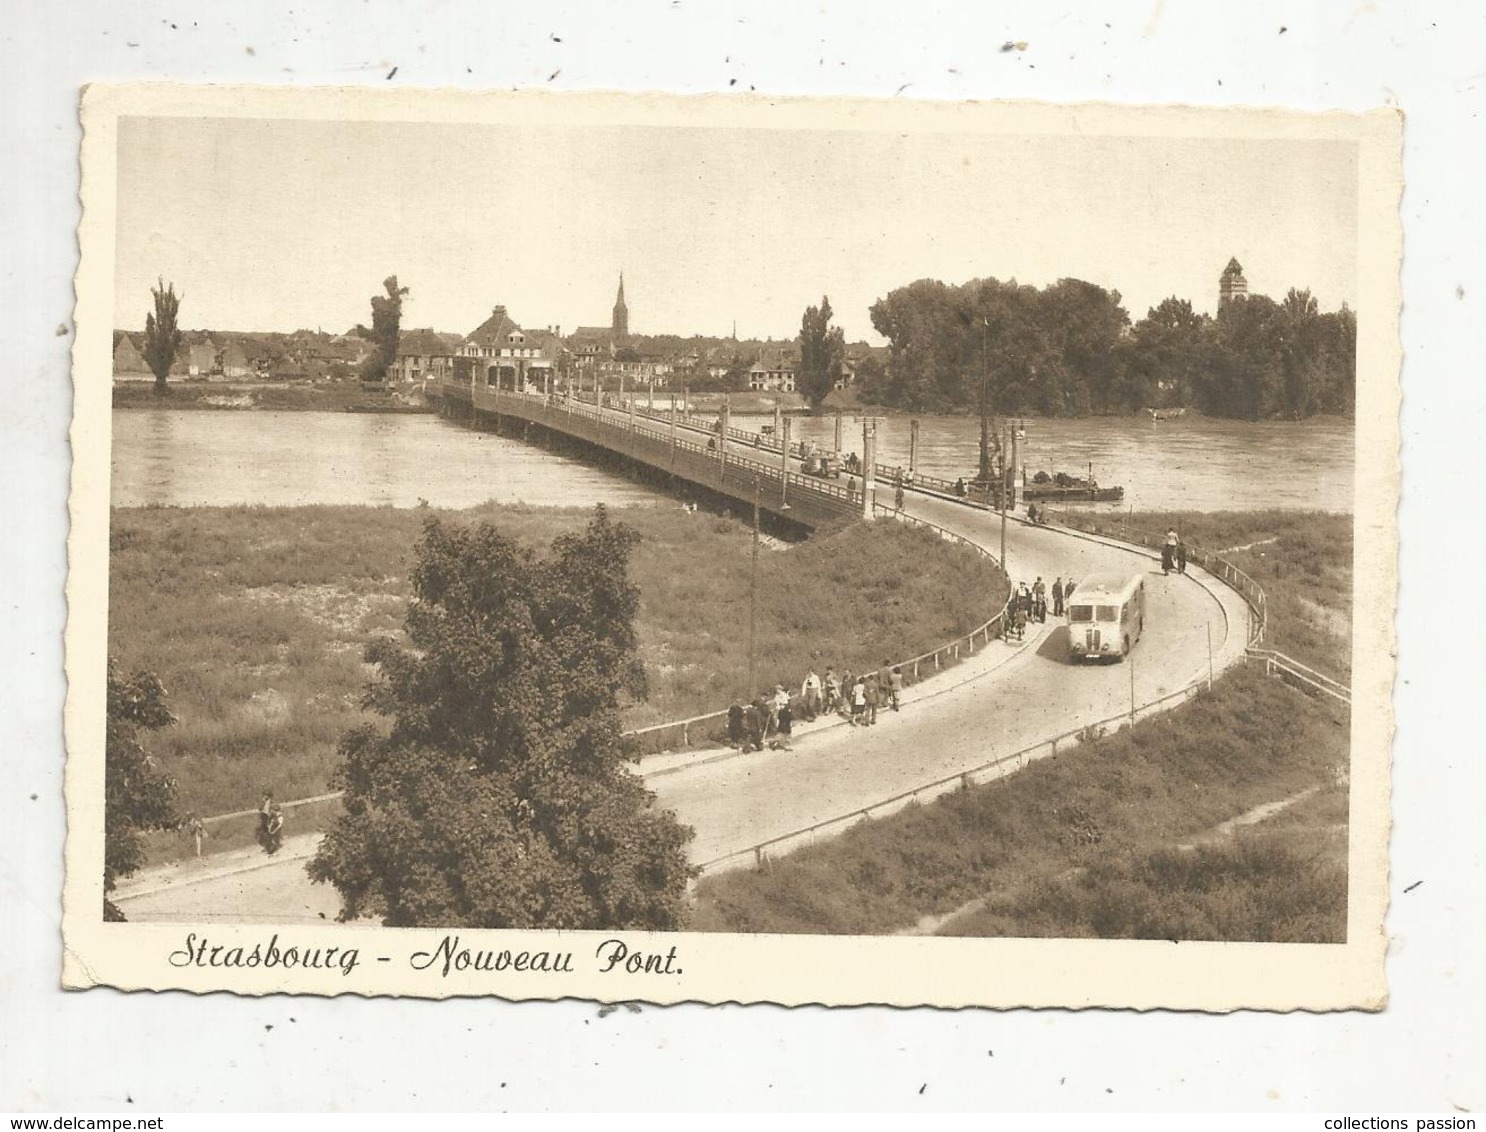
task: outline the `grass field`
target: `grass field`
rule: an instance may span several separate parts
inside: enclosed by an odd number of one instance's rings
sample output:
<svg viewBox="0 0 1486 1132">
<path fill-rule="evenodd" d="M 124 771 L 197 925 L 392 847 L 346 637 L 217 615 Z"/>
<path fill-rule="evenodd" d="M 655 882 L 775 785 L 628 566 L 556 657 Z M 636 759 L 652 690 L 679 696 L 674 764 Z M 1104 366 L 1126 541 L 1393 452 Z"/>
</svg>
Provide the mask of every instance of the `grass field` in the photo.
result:
<svg viewBox="0 0 1486 1132">
<path fill-rule="evenodd" d="M 1347 683 L 1351 672 L 1353 523 L 1352 516 L 1321 512 L 1263 511 L 1259 512 L 1137 512 L 1127 515 L 1075 513 L 1080 526 L 1118 537 L 1123 526 L 1158 534 L 1174 527 L 1190 545 L 1217 552 L 1255 580 L 1265 590 L 1270 618 L 1264 644 Z"/>
<path fill-rule="evenodd" d="M 965 935 L 1337 941 L 1346 936 L 1345 772 L 1349 751 L 1348 726 L 1335 712 L 1246 666 L 1232 673 L 1187 705 L 1030 766 L 1005 780 L 963 791 L 878 821 L 863 823 L 828 843 L 795 852 L 756 871 L 738 871 L 703 880 L 697 888 L 692 928 L 713 931 L 878 934 L 912 931 Z M 1214 828 L 1254 808 L 1315 788 L 1315 792 L 1273 820 L 1219 837 Z"/>
<path fill-rule="evenodd" d="M 182 809 L 206 815 L 252 807 L 268 786 L 283 800 L 324 792 L 341 734 L 365 719 L 359 700 L 369 672 L 361 656 L 373 635 L 400 633 L 420 513 L 384 507 L 116 509 L 112 514 L 109 645 L 122 670 L 152 669 L 162 678 L 179 723 L 149 736 L 149 747 L 180 783 Z M 796 684 L 810 663 L 862 667 L 927 649 L 981 624 L 1005 598 L 989 565 L 973 553 L 895 524 L 853 525 L 790 547 L 770 542 L 759 564 L 759 678 Z M 631 570 L 643 594 L 638 628 L 652 696 L 626 713 L 634 726 L 720 709 L 743 690 L 746 666 L 751 533 L 736 521 L 678 509 L 628 511 L 620 517 L 642 533 Z M 454 521 L 490 520 L 526 543 L 541 544 L 588 521 L 590 510 L 489 506 L 448 514 Z"/>
</svg>

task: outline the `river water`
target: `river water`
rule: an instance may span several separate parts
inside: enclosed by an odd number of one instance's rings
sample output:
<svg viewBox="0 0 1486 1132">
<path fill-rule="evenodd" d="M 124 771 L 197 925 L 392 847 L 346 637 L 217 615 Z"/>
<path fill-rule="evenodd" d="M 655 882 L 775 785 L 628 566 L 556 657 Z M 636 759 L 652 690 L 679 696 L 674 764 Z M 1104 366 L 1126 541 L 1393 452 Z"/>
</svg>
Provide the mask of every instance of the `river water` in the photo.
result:
<svg viewBox="0 0 1486 1132">
<path fill-rule="evenodd" d="M 351 504 L 414 506 L 421 499 L 440 507 L 467 507 L 490 500 L 535 505 L 651 506 L 664 497 L 612 473 L 521 443 L 423 415 L 145 409 L 114 412 L 111 499 L 116 506 L 257 504 L 268 505 Z M 1204 511 L 1279 507 L 1351 512 L 1353 495 L 1353 427 L 1343 420 L 1259 423 L 1194 418 L 1160 422 L 1127 417 L 1077 420 L 1028 420 L 1020 454 L 1029 475 L 1039 470 L 1093 473 L 1101 484 L 1125 486 L 1123 508 Z M 978 461 L 978 423 L 965 418 L 928 417 L 921 420 L 917 467 L 923 472 L 948 478 L 972 475 Z M 908 465 L 909 419 L 888 416 L 879 422 L 878 459 L 886 465 Z M 792 438 L 806 437 L 829 447 L 834 441 L 835 417 L 792 417 Z M 863 439 L 859 419 L 843 418 L 843 448 L 860 452 Z M 734 416 L 735 425 L 749 429 L 771 418 Z"/>
<path fill-rule="evenodd" d="M 437 507 L 463 508 L 489 501 L 535 505 L 653 505 L 664 497 L 621 476 L 523 443 L 441 420 L 438 416 L 256 410 L 228 411 L 147 409 L 114 411 L 111 498 L 113 506 L 254 504 L 276 506 L 319 505 L 387 505 L 412 508 L 422 499 Z"/>
<path fill-rule="evenodd" d="M 1352 421 L 1320 418 L 1301 422 L 1246 422 L 1193 417 L 1157 422 L 1146 418 L 1082 418 L 1025 420 L 1025 439 L 1019 443 L 1019 462 L 1030 477 L 1040 470 L 1087 476 L 1090 470 L 1101 485 L 1124 485 L 1125 495 L 1119 509 L 1216 511 L 1279 508 L 1352 512 L 1353 504 L 1354 431 Z M 925 473 L 950 479 L 973 476 L 979 461 L 979 423 L 962 417 L 922 417 L 916 466 Z M 910 419 L 895 416 L 878 418 L 878 463 L 888 466 L 909 465 Z M 791 418 L 791 440 L 807 438 L 829 448 L 835 443 L 835 416 Z M 843 450 L 862 452 L 861 418 L 843 418 Z M 733 417 L 737 427 L 752 428 L 754 418 Z"/>
</svg>

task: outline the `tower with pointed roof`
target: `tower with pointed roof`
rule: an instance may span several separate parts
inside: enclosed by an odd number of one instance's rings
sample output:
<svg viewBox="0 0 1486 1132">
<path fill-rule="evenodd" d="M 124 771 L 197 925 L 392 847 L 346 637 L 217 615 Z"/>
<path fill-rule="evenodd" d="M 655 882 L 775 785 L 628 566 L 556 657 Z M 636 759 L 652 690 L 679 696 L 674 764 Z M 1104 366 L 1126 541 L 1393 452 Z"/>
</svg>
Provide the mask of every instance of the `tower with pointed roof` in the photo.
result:
<svg viewBox="0 0 1486 1132">
<path fill-rule="evenodd" d="M 1220 276 L 1219 297 L 1219 307 L 1224 306 L 1234 298 L 1245 296 L 1247 292 L 1247 282 L 1243 274 L 1242 267 L 1234 256 L 1229 262 Z"/>
<path fill-rule="evenodd" d="M 623 275 L 621 271 L 619 282 L 616 302 L 613 309 L 612 324 L 611 328 L 613 337 L 616 342 L 621 341 L 628 337 L 628 308 L 625 300 Z"/>
</svg>

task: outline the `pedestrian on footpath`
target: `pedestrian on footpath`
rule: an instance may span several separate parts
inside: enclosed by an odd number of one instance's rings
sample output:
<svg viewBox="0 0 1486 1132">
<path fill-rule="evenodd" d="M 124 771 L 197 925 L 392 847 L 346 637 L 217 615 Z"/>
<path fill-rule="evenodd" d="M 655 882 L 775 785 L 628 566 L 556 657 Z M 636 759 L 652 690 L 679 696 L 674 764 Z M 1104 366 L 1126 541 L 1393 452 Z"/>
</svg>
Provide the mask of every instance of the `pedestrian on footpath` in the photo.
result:
<svg viewBox="0 0 1486 1132">
<path fill-rule="evenodd" d="M 833 666 L 827 666 L 824 681 L 824 693 L 825 699 L 824 708 L 827 713 L 834 713 L 839 712 L 842 706 L 842 688 L 841 679 L 834 671 Z"/>
<path fill-rule="evenodd" d="M 210 836 L 204 824 L 197 814 L 193 811 L 188 813 L 183 824 L 184 832 L 193 839 L 196 858 L 200 859 L 202 855 L 202 848 L 203 840 Z"/>
<path fill-rule="evenodd" d="M 751 701 L 743 707 L 741 752 L 745 753 L 763 749 L 763 719 L 757 701 Z"/>
<path fill-rule="evenodd" d="M 1162 559 L 1163 573 L 1169 575 L 1175 567 L 1175 561 L 1179 537 L 1175 529 L 1168 529 L 1162 549 Z"/>
<path fill-rule="evenodd" d="M 817 716 L 821 708 L 822 700 L 822 687 L 821 680 L 812 667 L 807 673 L 802 685 L 801 693 L 802 705 L 802 716 L 807 721 L 813 721 Z"/>
<path fill-rule="evenodd" d="M 888 688 L 891 708 L 895 713 L 900 710 L 901 697 L 903 689 L 903 677 L 900 665 L 891 667 L 888 677 Z"/>
<path fill-rule="evenodd" d="M 776 689 L 776 741 L 770 745 L 773 749 L 792 750 L 790 743 L 792 735 L 792 714 L 789 696 L 781 684 Z M 778 702 L 782 696 L 782 703 Z"/>
<path fill-rule="evenodd" d="M 728 710 L 727 723 L 727 733 L 729 745 L 745 749 L 745 730 L 744 725 L 745 709 L 743 705 L 735 701 Z"/>
<path fill-rule="evenodd" d="M 1176 552 L 1176 558 L 1178 573 L 1184 575 L 1186 574 L 1187 558 L 1187 549 L 1184 541 L 1179 539 L 1177 543 Z"/>
<path fill-rule="evenodd" d="M 877 712 L 881 702 L 882 690 L 878 672 L 872 672 L 867 676 L 866 685 L 866 697 L 865 712 L 867 725 L 875 725 L 877 721 Z"/>
<path fill-rule="evenodd" d="M 1045 623 L 1047 615 L 1046 588 L 1041 576 L 1037 576 L 1032 590 L 1033 598 L 1033 609 L 1039 623 Z"/>
<path fill-rule="evenodd" d="M 1064 589 L 1060 575 L 1055 581 L 1051 589 L 1051 594 L 1053 605 L 1053 616 L 1058 617 L 1064 616 Z"/>
<path fill-rule="evenodd" d="M 900 478 L 896 487 L 894 496 L 895 508 L 900 511 L 904 510 L 905 496 L 904 489 Z"/>
<path fill-rule="evenodd" d="M 864 726 L 867 703 L 867 689 L 865 679 L 859 676 L 852 685 L 850 696 L 850 721 L 853 726 Z"/>
</svg>

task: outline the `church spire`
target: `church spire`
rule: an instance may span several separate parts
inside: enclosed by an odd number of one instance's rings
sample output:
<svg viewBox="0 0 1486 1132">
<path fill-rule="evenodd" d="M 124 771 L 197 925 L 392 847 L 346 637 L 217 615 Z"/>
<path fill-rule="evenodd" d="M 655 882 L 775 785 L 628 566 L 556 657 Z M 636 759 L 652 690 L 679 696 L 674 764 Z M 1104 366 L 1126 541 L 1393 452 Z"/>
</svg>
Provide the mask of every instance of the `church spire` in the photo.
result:
<svg viewBox="0 0 1486 1132">
<path fill-rule="evenodd" d="M 625 299 L 623 274 L 621 270 L 616 301 L 613 310 L 611 333 L 615 340 L 622 340 L 628 336 L 628 309 Z"/>
</svg>

